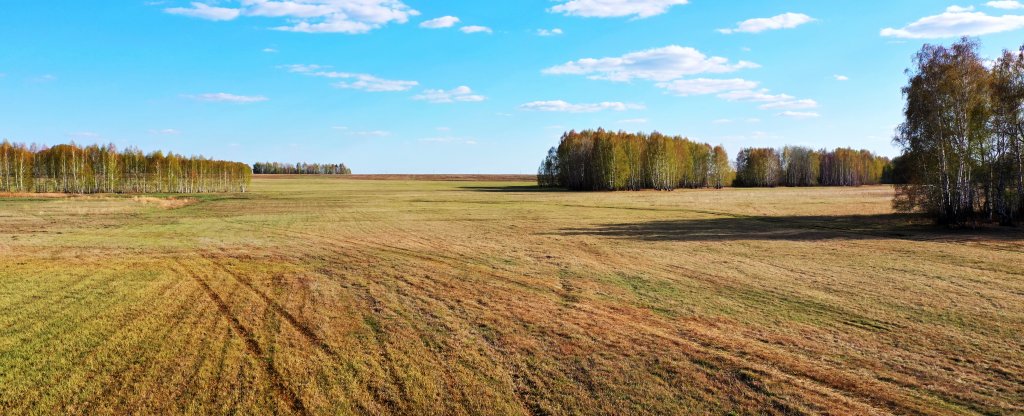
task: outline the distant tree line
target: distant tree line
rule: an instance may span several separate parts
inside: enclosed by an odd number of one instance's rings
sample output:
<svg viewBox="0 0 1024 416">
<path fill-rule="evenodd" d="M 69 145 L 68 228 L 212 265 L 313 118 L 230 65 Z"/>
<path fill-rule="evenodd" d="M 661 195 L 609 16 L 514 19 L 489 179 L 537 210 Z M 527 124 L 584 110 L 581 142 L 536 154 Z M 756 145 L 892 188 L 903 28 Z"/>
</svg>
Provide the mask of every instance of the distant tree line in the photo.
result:
<svg viewBox="0 0 1024 416">
<path fill-rule="evenodd" d="M 993 62 L 987 62 L 979 55 L 977 42 L 967 37 L 951 46 L 926 45 L 913 57 L 914 66 L 907 71 L 909 79 L 902 92 L 906 100 L 904 111 L 905 120 L 899 127 L 894 142 L 904 149 L 901 159 L 909 184 L 899 187 L 895 204 L 900 210 L 929 212 L 939 223 L 958 224 L 979 221 L 996 221 L 1008 226 L 1024 218 L 1024 46 L 1018 51 L 1005 51 Z"/>
<path fill-rule="evenodd" d="M 787 146 L 778 150 L 771 148 L 747 148 L 740 151 L 736 160 L 736 179 L 734 185 L 747 187 L 804 186 L 850 186 L 873 185 L 883 183 L 894 183 L 891 162 L 888 158 L 876 155 L 869 151 L 844 148 L 829 151 L 797 146 Z"/>
<path fill-rule="evenodd" d="M 319 175 L 347 175 L 352 173 L 350 169 L 343 164 L 296 163 L 296 164 L 272 162 L 258 162 L 253 165 L 253 174 L 296 174 Z"/>
<path fill-rule="evenodd" d="M 649 134 L 639 133 L 615 132 L 599 130 L 571 131 L 564 134 L 559 145 L 551 149 L 538 170 L 538 184 L 545 187 L 561 187 L 573 190 L 602 191 L 609 190 L 637 190 L 646 189 L 669 190 L 677 188 L 700 188 L 711 187 L 720 188 L 731 183 L 734 173 L 725 149 L 691 141 L 680 136 L 667 136 L 656 132 Z"/>
<path fill-rule="evenodd" d="M 252 172 L 248 165 L 242 163 L 213 160 L 198 156 L 185 156 L 157 151 L 146 154 L 133 147 L 119 152 L 113 144 L 82 146 L 74 144 L 63 144 L 50 147 L 12 143 L 5 140 L 0 144 L 0 192 L 116 193 L 184 193 L 245 192 L 250 184 Z"/>
</svg>

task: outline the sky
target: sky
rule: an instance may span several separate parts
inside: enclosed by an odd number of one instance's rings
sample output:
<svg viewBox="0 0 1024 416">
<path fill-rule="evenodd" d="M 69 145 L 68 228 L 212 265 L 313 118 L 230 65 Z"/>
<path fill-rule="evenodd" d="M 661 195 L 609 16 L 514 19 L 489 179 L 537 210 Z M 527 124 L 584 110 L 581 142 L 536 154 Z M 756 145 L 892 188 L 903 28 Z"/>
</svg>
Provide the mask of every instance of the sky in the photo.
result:
<svg viewBox="0 0 1024 416">
<path fill-rule="evenodd" d="M 742 147 L 805 145 L 817 148 L 856 147 L 895 157 L 900 151 L 891 144 L 893 129 L 901 122 L 902 88 L 912 56 L 925 43 L 949 44 L 965 34 L 980 39 L 984 56 L 996 57 L 1001 49 L 1018 49 L 1024 40 L 1024 4 L 1015 1 L 769 0 L 249 0 L 157 1 L 3 0 L 0 4 L 0 138 L 27 143 L 105 143 L 248 162 L 260 161 L 345 163 L 357 173 L 531 173 L 565 130 L 593 128 L 666 133 L 726 147 L 733 155 Z"/>
</svg>

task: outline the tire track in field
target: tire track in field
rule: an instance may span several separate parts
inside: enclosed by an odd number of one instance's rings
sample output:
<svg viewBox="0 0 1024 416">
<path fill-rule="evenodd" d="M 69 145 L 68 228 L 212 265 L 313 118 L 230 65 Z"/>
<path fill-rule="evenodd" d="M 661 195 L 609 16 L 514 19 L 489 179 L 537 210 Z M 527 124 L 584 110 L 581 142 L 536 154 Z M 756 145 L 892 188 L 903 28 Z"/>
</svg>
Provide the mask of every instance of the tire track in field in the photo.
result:
<svg viewBox="0 0 1024 416">
<path fill-rule="evenodd" d="M 90 373 L 81 385 L 90 385 L 98 382 L 101 387 L 99 392 L 92 397 L 98 398 L 109 399 L 118 385 L 131 384 L 138 376 L 132 377 L 133 380 L 128 380 L 130 364 L 124 363 L 115 366 L 110 362 L 103 362 L 104 374 L 94 372 Z M 100 349 L 107 346 L 113 338 L 120 336 L 124 332 L 138 329 L 133 327 L 143 316 L 148 313 L 144 307 L 140 307 L 138 311 L 131 314 L 130 318 L 125 322 L 120 323 L 119 328 L 108 335 L 101 345 L 90 351 L 88 355 L 79 357 L 77 361 L 84 363 L 90 358 L 98 354 Z M 153 331 L 138 344 L 150 342 L 156 343 L 161 340 L 166 340 L 168 335 L 176 331 L 183 324 L 183 319 L 178 319 L 172 322 L 164 322 L 165 326 L 162 331 Z M 154 295 L 151 299 L 170 299 L 168 293 L 175 286 L 175 282 L 168 282 L 160 292 Z M 101 404 L 100 400 L 93 400 L 84 407 L 84 414 L 97 414 L 96 410 Z M 122 383 L 116 383 L 97 381 L 103 375 L 108 375 L 110 380 L 118 380 Z"/>
<path fill-rule="evenodd" d="M 432 257 L 404 248 L 392 246 L 387 244 L 300 231 L 282 227 L 261 224 L 260 227 L 268 229 L 283 237 L 306 237 L 293 240 L 304 242 L 305 246 L 328 250 L 331 254 L 348 255 L 353 253 L 340 251 L 334 246 L 338 243 L 347 243 L 361 255 L 366 256 L 365 250 L 370 250 L 374 253 L 386 253 L 418 259 L 429 264 L 442 265 L 458 270 L 472 271 L 465 266 L 476 266 L 461 259 L 442 255 Z M 538 406 L 536 399 L 529 399 L 531 395 L 544 396 L 543 392 L 538 390 L 537 384 L 531 382 L 531 378 L 523 373 L 523 369 L 513 365 L 502 359 L 504 355 L 488 342 L 484 343 L 493 349 L 506 372 L 518 385 L 512 390 L 522 407 L 533 415 L 543 413 Z M 706 348 L 702 353 L 723 358 L 738 368 L 757 368 L 761 367 L 748 362 L 736 353 L 714 345 L 705 340 L 680 339 L 676 337 L 670 337 L 677 343 L 702 346 Z M 384 346 L 381 337 L 383 331 L 374 329 L 374 338 L 378 344 L 392 383 L 404 393 L 404 388 L 395 371 L 390 352 Z M 363 292 L 362 298 L 370 307 L 375 315 L 379 315 L 383 309 L 380 301 L 373 296 L 365 286 L 358 284 L 353 285 Z M 637 324 L 636 327 L 641 327 L 655 337 L 668 338 L 663 332 L 654 333 L 648 326 Z M 479 272 L 504 280 L 503 276 L 488 269 Z M 819 386 L 827 391 L 834 391 L 826 386 Z M 316 241 L 335 244 L 315 244 Z M 474 268 L 486 269 L 485 265 Z M 594 316 L 606 317 L 599 313 Z M 793 375 L 782 373 L 789 377 Z"/>
<path fill-rule="evenodd" d="M 208 260 L 227 273 L 266 302 L 269 307 L 280 315 L 309 341 L 319 349 L 340 364 L 344 364 L 341 355 L 314 331 L 303 323 L 268 295 L 257 288 L 247 279 L 214 260 L 211 256 L 206 256 Z M 386 347 L 382 335 L 383 331 L 377 325 L 371 325 L 372 338 L 383 360 L 382 366 L 387 378 L 399 391 L 403 395 L 407 395 L 406 383 L 400 377 L 391 353 Z M 375 402 L 393 414 L 401 414 L 402 404 L 394 398 L 378 388 L 369 388 Z M 374 322 L 379 322 L 376 317 L 383 313 L 383 304 L 373 296 L 365 285 L 356 283 L 351 286 L 363 293 L 357 295 L 368 307 L 374 316 Z M 329 239 L 319 234 L 297 231 L 282 227 L 261 224 L 257 227 L 274 231 L 280 236 L 289 237 L 300 236 L 333 243 L 342 242 L 334 239 Z M 308 247 L 326 249 L 333 254 L 349 256 L 355 253 L 339 250 L 333 246 L 327 247 L 302 239 L 295 239 Z M 375 257 L 357 249 L 356 253 L 371 262 Z M 238 226 L 248 226 L 222 218 L 222 221 Z M 333 259 L 331 263 L 338 263 Z M 318 272 L 327 275 L 331 274 Z"/>
<path fill-rule="evenodd" d="M 439 253 L 432 255 L 422 254 L 414 250 L 377 242 L 373 242 L 357 239 L 326 236 L 311 232 L 294 230 L 289 228 L 263 224 L 259 224 L 260 228 L 276 231 L 278 235 L 289 237 L 305 237 L 305 239 L 296 239 L 292 241 L 303 241 L 307 247 L 325 250 L 337 255 L 353 255 L 352 251 L 341 251 L 334 247 L 340 243 L 347 244 L 350 248 L 370 261 L 380 258 L 380 253 L 386 253 L 403 257 L 413 258 L 427 263 L 444 265 L 456 270 L 479 273 L 485 276 L 506 281 L 506 276 L 494 272 L 493 268 L 480 264 L 469 263 L 465 258 L 449 256 Z M 223 221 L 239 226 L 248 226 L 230 221 L 223 219 Z M 332 244 L 317 245 L 312 241 L 320 241 Z"/>
<path fill-rule="evenodd" d="M 913 394 L 915 388 L 901 385 L 893 386 L 865 377 L 851 369 L 838 367 L 818 368 L 807 364 L 813 358 L 774 347 L 769 347 L 764 350 L 748 346 L 749 341 L 745 336 L 689 328 L 685 328 L 673 335 L 691 341 L 720 356 L 728 357 L 733 363 L 762 371 L 768 371 L 761 364 L 774 363 L 771 370 L 784 376 L 783 380 L 805 380 L 854 402 L 875 407 L 880 405 L 889 411 L 904 412 L 912 411 L 916 414 L 926 414 L 927 402 Z M 667 276 L 674 276 L 681 273 L 693 279 L 710 283 L 722 281 L 730 277 L 679 265 L 657 265 L 654 269 Z M 847 323 L 840 318 L 846 316 L 864 319 L 872 319 L 866 316 L 831 308 L 820 309 L 821 316 L 834 317 L 837 323 Z M 757 260 L 751 260 L 757 264 L 775 267 L 791 273 L 798 274 L 796 270 Z M 789 294 L 769 289 L 762 289 L 766 295 L 785 299 Z M 935 395 L 933 398 L 947 405 L 960 405 Z M 647 324 L 628 322 L 626 324 L 641 328 L 648 328 Z M 871 393 L 870 388 L 877 388 L 886 394 Z M 666 335 L 648 331 L 662 338 L 669 339 Z M 899 328 L 899 324 L 890 322 L 882 323 Z M 723 346 L 733 346 L 734 351 Z"/>
<path fill-rule="evenodd" d="M 323 250 L 338 256 L 357 257 L 370 263 L 380 258 L 382 253 L 394 255 L 399 257 L 417 259 L 428 264 L 446 266 L 453 269 L 474 273 L 473 269 L 482 274 L 504 280 L 505 276 L 495 273 L 486 266 L 469 263 L 456 257 L 442 255 L 432 256 L 422 254 L 413 250 L 380 243 L 348 238 L 325 236 L 321 234 L 259 223 L 258 227 L 271 231 L 294 242 L 299 242 L 306 247 Z M 387 348 L 385 339 L 387 331 L 379 327 L 380 323 L 377 319 L 385 310 L 384 305 L 377 297 L 373 295 L 368 287 L 360 283 L 353 283 L 350 287 L 359 291 L 358 296 L 373 314 L 375 323 L 371 325 L 373 339 L 383 360 L 383 368 L 391 384 L 397 388 L 399 393 L 404 396 L 408 395 L 408 387 L 400 376 L 391 351 Z M 401 414 L 407 412 L 400 401 L 378 389 L 371 388 L 371 392 L 376 400 L 393 413 Z M 395 278 L 416 289 L 425 292 L 432 291 L 395 274 Z M 522 406 L 528 408 L 534 405 L 517 392 Z M 504 363 L 501 354 L 495 351 L 495 363 Z M 221 219 L 236 226 L 251 227 L 252 225 L 241 224 L 225 219 Z M 330 259 L 331 264 L 345 264 L 342 260 Z M 329 271 L 317 271 L 326 276 L 335 276 Z M 513 370 L 507 364 L 502 366 L 512 375 Z M 340 245 L 348 249 L 339 249 Z M 483 345 L 491 345 L 485 341 Z"/>
<path fill-rule="evenodd" d="M 687 333 L 685 338 L 669 335 L 648 325 L 639 323 L 626 323 L 637 331 L 644 332 L 677 344 L 684 343 L 701 348 L 705 352 L 725 360 L 737 368 L 752 368 L 775 376 L 793 386 L 802 385 L 797 380 L 802 380 L 816 386 L 819 394 L 836 395 L 859 405 L 875 409 L 871 403 L 872 397 L 860 395 L 858 391 L 832 385 L 797 369 L 788 370 L 775 367 L 766 367 L 743 356 L 750 351 L 732 351 L 719 345 L 723 340 L 706 336 L 710 334 Z M 501 279 L 506 277 L 489 270 L 483 270 L 486 266 L 474 265 L 464 260 L 443 255 L 434 257 L 419 253 L 413 250 L 394 246 L 384 243 L 325 236 L 319 234 L 269 226 L 285 235 L 300 236 L 327 242 L 352 244 L 396 255 L 415 258 L 425 262 L 443 265 L 456 269 L 471 271 L 465 266 L 472 266 L 485 275 Z M 588 308 L 592 314 L 616 321 L 604 313 Z M 899 402 L 889 401 L 885 403 L 895 409 L 905 408 Z M 531 404 L 524 401 L 524 405 Z M 336 253 L 340 253 L 332 249 Z"/>
<path fill-rule="evenodd" d="M 211 256 L 207 255 L 206 259 L 220 270 L 232 277 L 237 282 L 245 287 L 262 299 L 271 310 L 280 316 L 300 334 L 312 345 L 337 362 L 341 364 L 341 355 L 322 337 L 315 331 L 284 308 L 283 306 L 253 284 L 251 280 L 240 273 L 233 271 L 223 264 L 217 261 Z"/>
<path fill-rule="evenodd" d="M 796 369 L 790 371 L 772 366 L 766 366 L 745 356 L 749 351 L 732 351 L 718 344 L 725 340 L 690 331 L 686 334 L 679 333 L 671 335 L 662 330 L 656 330 L 647 324 L 626 322 L 627 326 L 632 327 L 634 331 L 643 332 L 678 345 L 689 345 L 693 354 L 699 354 L 698 351 L 723 360 L 738 369 L 756 369 L 763 374 L 772 375 L 778 380 L 797 387 L 802 386 L 805 391 L 813 391 L 825 396 L 839 397 L 857 405 L 877 410 L 871 403 L 872 397 L 862 397 L 858 391 L 852 391 L 812 377 Z M 320 234 L 267 225 L 260 226 L 272 230 L 283 236 L 297 237 L 322 241 L 329 243 L 345 243 L 381 252 L 418 259 L 424 262 L 446 266 L 458 270 L 472 271 L 466 265 L 478 270 L 476 271 L 494 278 L 502 279 L 506 277 L 482 265 L 476 265 L 461 259 L 445 255 L 429 256 L 409 249 L 378 242 L 373 242 L 335 236 L 325 236 Z M 614 322 L 620 322 L 606 312 L 587 307 L 589 313 Z M 325 248 L 336 254 L 352 254 L 339 251 L 331 245 L 318 245 L 307 241 L 309 247 Z M 522 404 L 528 408 L 534 403 L 525 399 L 525 394 L 517 392 Z M 886 401 L 894 409 L 907 408 L 894 401 Z M 370 296 L 370 306 L 378 309 L 379 302 Z M 390 362 L 390 355 L 382 348 L 383 357 Z M 514 370 L 507 366 L 510 376 L 514 376 Z M 808 383 L 816 388 L 809 388 L 803 383 Z M 396 385 L 401 388 L 401 384 Z"/>
<path fill-rule="evenodd" d="M 192 279 L 197 282 L 208 296 L 216 305 L 221 315 L 227 318 L 237 336 L 242 338 L 248 352 L 252 355 L 261 363 L 270 380 L 272 386 L 281 398 L 289 404 L 293 412 L 305 416 L 310 414 L 300 396 L 288 386 L 283 376 L 274 365 L 270 357 L 259 344 L 252 332 L 244 326 L 236 315 L 232 312 L 230 307 L 224 300 L 208 283 L 179 260 L 179 264 Z"/>
<path fill-rule="evenodd" d="M 800 363 L 788 363 L 794 367 L 784 368 L 770 363 L 785 363 L 784 357 L 774 357 L 770 354 L 754 354 L 752 358 L 746 348 L 735 349 L 737 340 L 717 334 L 688 330 L 674 332 L 643 323 L 637 323 L 632 329 L 641 332 L 646 332 L 660 338 L 691 343 L 712 356 L 717 356 L 743 368 L 760 368 L 777 380 L 807 390 L 846 400 L 878 411 L 882 409 L 899 410 L 914 413 L 922 412 L 923 406 L 928 400 L 904 391 L 878 400 L 877 394 L 872 394 L 869 388 L 852 387 L 847 381 L 863 382 L 859 377 L 847 378 L 851 375 L 844 371 L 845 380 L 836 381 L 815 372 Z M 427 256 L 410 249 L 389 245 L 383 242 L 361 240 L 301 231 L 260 224 L 262 228 L 277 229 L 275 233 L 284 236 L 302 236 L 312 240 L 300 239 L 295 241 L 305 241 L 306 245 L 338 254 L 367 254 L 367 249 L 374 249 L 373 254 L 388 253 L 404 257 L 423 260 L 429 264 L 443 264 L 469 271 L 466 266 L 487 268 L 485 265 L 475 265 L 465 259 L 458 259 L 443 255 Z M 682 210 L 724 217 L 729 217 L 789 225 L 796 229 L 815 229 L 831 231 L 837 234 L 858 235 L 886 239 L 896 239 L 921 242 L 943 240 L 943 236 L 894 236 L 890 234 L 881 234 L 876 230 L 847 229 L 823 224 L 802 222 L 792 224 L 781 219 L 747 216 L 728 213 L 694 210 Z M 336 243 L 346 243 L 356 246 L 354 252 L 349 250 L 338 251 Z M 314 244 L 309 241 L 317 241 L 334 244 Z M 483 272 L 494 276 L 499 274 Z M 596 207 L 601 208 L 619 208 L 615 207 Z M 432 247 L 428 243 L 424 248 Z M 967 241 L 950 241 L 963 243 Z M 596 313 L 602 315 L 604 311 Z"/>
<path fill-rule="evenodd" d="M 389 380 L 398 390 L 404 396 L 408 396 L 408 388 L 400 376 L 391 353 L 386 347 L 383 337 L 384 331 L 379 327 L 380 323 L 374 317 L 376 324 L 371 326 L 371 330 L 372 336 L 384 361 L 383 366 Z M 366 303 L 370 306 L 373 315 L 378 316 L 382 315 L 383 311 L 383 307 L 378 299 L 371 294 L 368 288 L 361 284 L 353 285 L 363 292 L 361 296 Z M 380 389 L 372 388 L 372 393 L 376 399 L 384 403 L 389 410 L 396 413 L 402 408 L 401 404 L 392 397 L 385 395 Z"/>
<path fill-rule="evenodd" d="M 289 312 L 283 306 L 253 284 L 251 280 L 240 273 L 231 270 L 226 266 L 218 262 L 211 256 L 207 255 L 207 260 L 262 299 L 270 309 L 286 321 L 312 345 L 329 357 L 343 369 L 346 365 L 343 356 L 322 337 L 311 328 Z M 405 394 L 406 390 L 394 367 L 390 354 L 384 346 L 377 329 L 373 329 L 373 336 L 375 341 L 380 347 L 381 352 L 388 364 L 386 371 L 390 380 Z M 389 409 L 394 412 L 399 409 L 399 404 L 392 399 L 379 394 L 374 394 L 377 404 Z M 366 292 L 364 300 L 370 305 L 375 314 L 380 314 L 382 308 L 379 301 L 375 298 L 361 285 L 356 285 Z"/>
<path fill-rule="evenodd" d="M 506 278 L 486 266 L 468 262 L 465 258 L 454 257 L 438 253 L 431 255 L 422 254 L 414 250 L 395 246 L 384 243 L 335 236 L 333 237 L 305 231 L 300 231 L 287 228 L 262 224 L 260 227 L 277 231 L 282 236 L 300 236 L 330 243 L 344 243 L 354 246 L 360 246 L 365 250 L 369 249 L 376 253 L 382 252 L 395 255 L 414 258 L 425 262 L 444 265 L 454 269 L 470 271 L 469 266 L 477 271 L 487 276 L 502 279 Z M 352 254 L 334 249 L 332 245 L 324 246 L 308 243 L 307 246 L 329 250 L 335 254 Z M 371 254 L 370 258 L 380 257 Z"/>
</svg>

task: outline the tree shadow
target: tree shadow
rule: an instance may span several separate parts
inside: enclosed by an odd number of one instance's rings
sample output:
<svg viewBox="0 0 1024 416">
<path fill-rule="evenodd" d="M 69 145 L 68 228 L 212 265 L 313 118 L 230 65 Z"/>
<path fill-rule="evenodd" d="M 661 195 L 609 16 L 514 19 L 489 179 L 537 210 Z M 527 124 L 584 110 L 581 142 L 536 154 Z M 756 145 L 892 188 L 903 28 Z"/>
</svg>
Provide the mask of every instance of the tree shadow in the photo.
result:
<svg viewBox="0 0 1024 416">
<path fill-rule="evenodd" d="M 890 239 L 950 241 L 957 242 L 994 240 L 1005 241 L 1024 241 L 1024 231 L 1018 228 L 990 226 L 954 229 L 935 225 L 922 216 L 899 214 L 882 215 L 800 216 L 760 217 L 756 216 L 729 216 L 701 219 L 669 220 L 608 224 L 594 227 L 564 229 L 558 234 L 572 236 L 593 236 L 651 241 L 682 241 L 699 242 L 722 241 L 817 241 L 840 240 Z"/>
</svg>

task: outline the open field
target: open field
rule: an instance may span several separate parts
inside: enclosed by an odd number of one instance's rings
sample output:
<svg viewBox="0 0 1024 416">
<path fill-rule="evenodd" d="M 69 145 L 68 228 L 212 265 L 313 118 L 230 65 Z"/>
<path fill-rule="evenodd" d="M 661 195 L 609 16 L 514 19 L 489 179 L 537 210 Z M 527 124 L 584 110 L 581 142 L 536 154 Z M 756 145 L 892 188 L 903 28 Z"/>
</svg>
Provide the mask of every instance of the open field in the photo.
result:
<svg viewBox="0 0 1024 416">
<path fill-rule="evenodd" d="M 346 175 L 346 179 L 363 180 L 415 180 L 438 181 L 469 181 L 486 182 L 507 181 L 536 182 L 536 175 L 508 174 L 405 174 L 354 174 L 352 175 Z"/>
<path fill-rule="evenodd" d="M 891 188 L 728 189 L 666 192 L 580 193 L 542 192 L 524 182 L 379 181 L 304 177 L 254 180 L 251 194 L 203 195 L 184 203 L 160 204 L 137 198 L 0 198 L 0 413 L 385 414 L 1024 414 L 1024 233 L 1018 230 L 947 231 L 890 214 Z"/>
</svg>

